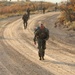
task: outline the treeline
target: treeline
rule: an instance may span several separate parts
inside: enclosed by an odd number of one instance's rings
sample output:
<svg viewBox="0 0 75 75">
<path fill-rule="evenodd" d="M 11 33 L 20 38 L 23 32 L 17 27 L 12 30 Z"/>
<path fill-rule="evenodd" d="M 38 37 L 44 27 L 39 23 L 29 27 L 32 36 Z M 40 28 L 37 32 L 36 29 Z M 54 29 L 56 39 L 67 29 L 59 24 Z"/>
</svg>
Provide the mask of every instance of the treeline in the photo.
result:
<svg viewBox="0 0 75 75">
<path fill-rule="evenodd" d="M 15 2 L 17 3 L 13 2 L 0 2 L 0 15 L 4 15 L 7 14 L 5 15 L 10 14 L 15 14 L 13 15 L 18 14 L 20 14 L 26 11 L 28 7 L 29 8 L 31 8 L 29 9 L 33 12 L 34 11 L 40 10 L 44 7 L 47 9 L 54 6 L 54 4 L 46 2 Z"/>
</svg>

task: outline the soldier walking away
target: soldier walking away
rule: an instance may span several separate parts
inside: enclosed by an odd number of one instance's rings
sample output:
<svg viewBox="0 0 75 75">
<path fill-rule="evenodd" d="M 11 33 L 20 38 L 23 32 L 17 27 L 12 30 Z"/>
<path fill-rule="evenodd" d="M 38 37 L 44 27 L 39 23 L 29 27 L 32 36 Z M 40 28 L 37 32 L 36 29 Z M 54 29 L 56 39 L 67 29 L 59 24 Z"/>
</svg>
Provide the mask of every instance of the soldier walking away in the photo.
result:
<svg viewBox="0 0 75 75">
<path fill-rule="evenodd" d="M 28 8 L 27 10 L 28 18 L 30 18 L 30 9 Z"/>
<path fill-rule="evenodd" d="M 43 14 L 45 14 L 45 7 L 43 7 Z"/>
<path fill-rule="evenodd" d="M 24 30 L 25 29 L 27 28 L 28 20 L 28 14 L 26 12 L 22 17 L 23 22 L 24 26 Z"/>
<path fill-rule="evenodd" d="M 55 13 L 57 11 L 57 7 L 55 7 Z"/>
<path fill-rule="evenodd" d="M 49 31 L 42 23 L 41 25 L 35 32 L 34 40 L 34 44 L 36 44 L 36 40 L 38 44 L 38 50 L 39 48 L 38 54 L 40 59 L 39 60 L 41 60 L 41 59 L 44 60 L 45 51 L 46 47 L 46 42 L 49 38 Z"/>
</svg>

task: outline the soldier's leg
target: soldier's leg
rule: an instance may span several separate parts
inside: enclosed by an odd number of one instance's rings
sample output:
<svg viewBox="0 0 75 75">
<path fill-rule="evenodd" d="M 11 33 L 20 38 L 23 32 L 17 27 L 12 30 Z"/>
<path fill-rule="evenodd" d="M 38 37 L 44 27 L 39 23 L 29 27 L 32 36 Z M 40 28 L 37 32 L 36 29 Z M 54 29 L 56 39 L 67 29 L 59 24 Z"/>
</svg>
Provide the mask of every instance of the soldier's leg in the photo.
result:
<svg viewBox="0 0 75 75">
<path fill-rule="evenodd" d="M 41 59 L 45 60 L 44 59 L 45 50 L 43 49 L 41 49 Z"/>
<path fill-rule="evenodd" d="M 42 51 L 43 50 L 39 49 L 38 54 L 41 61 L 42 55 L 42 53 L 41 55 Z"/>
<path fill-rule="evenodd" d="M 41 40 L 38 40 L 38 50 L 39 48 L 38 54 L 40 58 L 41 61 L 41 52 L 42 54 L 41 45 Z"/>
<path fill-rule="evenodd" d="M 27 27 L 27 20 L 26 22 L 26 29 Z"/>
<path fill-rule="evenodd" d="M 24 20 L 24 29 L 28 28 L 27 27 L 27 22 L 28 21 Z"/>
<path fill-rule="evenodd" d="M 25 21 L 23 21 L 24 27 L 25 30 Z"/>
<path fill-rule="evenodd" d="M 46 49 L 41 49 L 41 57 L 44 61 L 45 50 Z"/>
<path fill-rule="evenodd" d="M 44 60 L 45 51 L 46 47 L 46 41 L 44 39 L 42 42 L 42 59 Z"/>
<path fill-rule="evenodd" d="M 43 40 L 42 47 L 44 49 L 46 49 L 46 42 L 47 41 Z"/>
</svg>

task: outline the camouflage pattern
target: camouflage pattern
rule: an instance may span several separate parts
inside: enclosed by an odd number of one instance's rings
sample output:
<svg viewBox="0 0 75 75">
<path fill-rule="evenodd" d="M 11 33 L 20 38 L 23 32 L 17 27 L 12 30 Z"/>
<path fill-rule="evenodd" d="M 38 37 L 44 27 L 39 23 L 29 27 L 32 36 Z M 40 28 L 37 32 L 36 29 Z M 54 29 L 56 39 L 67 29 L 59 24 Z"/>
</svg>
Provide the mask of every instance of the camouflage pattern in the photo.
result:
<svg viewBox="0 0 75 75">
<path fill-rule="evenodd" d="M 27 27 L 28 22 L 27 24 L 28 18 L 28 14 L 25 13 L 22 18 L 23 19 L 24 29 L 28 28 Z"/>
<path fill-rule="evenodd" d="M 39 48 L 38 54 L 41 60 L 42 57 L 44 59 L 45 52 L 46 46 L 46 40 L 50 39 L 49 38 L 49 30 L 46 28 L 45 27 L 42 31 L 40 28 L 35 32 L 34 41 L 35 43 L 37 40 L 38 44 L 38 50 Z"/>
</svg>

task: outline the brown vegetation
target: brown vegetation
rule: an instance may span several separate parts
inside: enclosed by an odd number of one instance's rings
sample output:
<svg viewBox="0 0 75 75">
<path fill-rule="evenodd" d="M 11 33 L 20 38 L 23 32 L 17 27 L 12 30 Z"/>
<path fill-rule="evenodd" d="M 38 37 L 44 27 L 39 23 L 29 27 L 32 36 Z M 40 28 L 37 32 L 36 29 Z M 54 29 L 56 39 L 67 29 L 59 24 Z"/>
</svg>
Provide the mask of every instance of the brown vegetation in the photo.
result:
<svg viewBox="0 0 75 75">
<path fill-rule="evenodd" d="M 15 2 L 17 3 L 11 2 L 0 2 L 0 17 L 3 16 L 1 17 L 9 16 L 7 17 L 14 15 L 20 15 L 24 13 L 27 9 L 27 8 L 31 8 L 29 9 L 33 12 L 31 13 L 35 13 L 33 11 L 41 10 L 41 8 L 45 6 L 46 9 L 48 9 L 48 8 L 53 6 L 54 4 L 46 2 Z"/>
<path fill-rule="evenodd" d="M 61 11 L 62 17 L 61 15 L 62 21 L 63 19 L 66 23 L 65 24 L 69 27 L 70 25 L 69 24 L 72 24 L 73 21 L 75 21 L 75 0 L 70 0 L 70 2 L 62 3 L 60 7 L 60 9 L 62 12 Z M 67 22 L 71 22 L 70 23 L 67 25 Z"/>
</svg>

